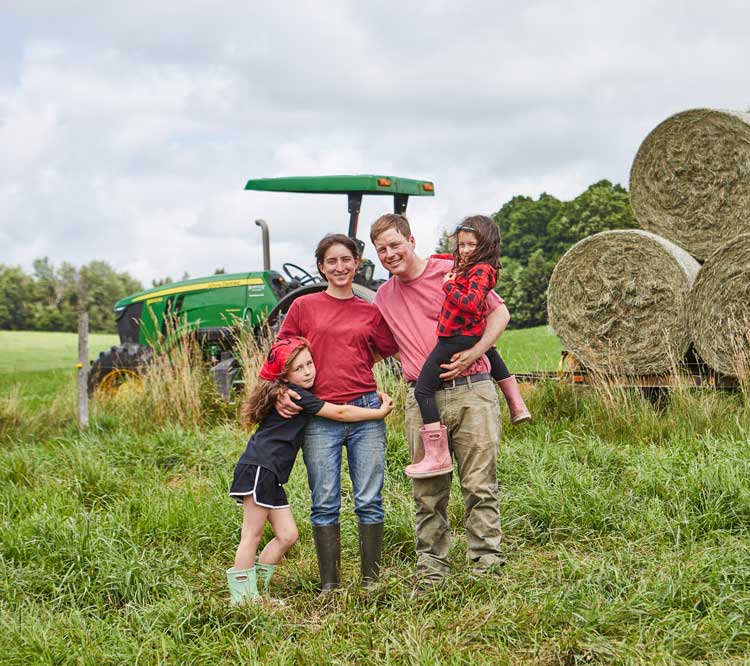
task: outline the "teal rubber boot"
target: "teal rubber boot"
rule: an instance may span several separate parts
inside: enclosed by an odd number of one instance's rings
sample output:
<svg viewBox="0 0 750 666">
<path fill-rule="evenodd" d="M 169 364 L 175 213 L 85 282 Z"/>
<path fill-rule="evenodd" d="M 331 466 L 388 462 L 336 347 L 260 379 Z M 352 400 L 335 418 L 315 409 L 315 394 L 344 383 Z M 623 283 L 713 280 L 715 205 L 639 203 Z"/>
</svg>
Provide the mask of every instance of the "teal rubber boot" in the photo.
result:
<svg viewBox="0 0 750 666">
<path fill-rule="evenodd" d="M 267 595 L 269 590 L 270 581 L 276 569 L 277 565 L 265 564 L 256 561 L 256 565 L 255 567 L 257 572 L 256 577 L 257 585 L 259 593 L 263 595 Z"/>
<path fill-rule="evenodd" d="M 285 606 L 286 602 L 280 599 L 271 597 L 269 591 L 270 581 L 278 565 L 267 564 L 256 562 L 256 567 L 257 574 L 256 578 L 259 591 L 265 601 L 275 606 Z"/>
<path fill-rule="evenodd" d="M 255 567 L 250 569 L 240 570 L 233 568 L 227 570 L 227 580 L 232 604 L 235 605 L 253 603 L 261 599 L 257 587 L 257 570 Z"/>
</svg>

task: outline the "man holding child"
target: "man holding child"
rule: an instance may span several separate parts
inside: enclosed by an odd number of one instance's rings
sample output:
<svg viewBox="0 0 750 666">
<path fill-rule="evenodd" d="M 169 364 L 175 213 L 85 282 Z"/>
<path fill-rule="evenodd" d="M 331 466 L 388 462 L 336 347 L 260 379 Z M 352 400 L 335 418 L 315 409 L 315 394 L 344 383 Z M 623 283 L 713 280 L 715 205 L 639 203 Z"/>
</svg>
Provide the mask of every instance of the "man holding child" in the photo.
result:
<svg viewBox="0 0 750 666">
<path fill-rule="evenodd" d="M 509 313 L 502 300 L 493 291 L 487 297 L 487 325 L 484 333 L 474 347 L 455 355 L 443 375 L 443 384 L 436 394 L 436 399 L 450 438 L 452 451 L 455 456 L 464 503 L 468 550 L 474 573 L 501 576 L 505 558 L 501 550 L 501 532 L 496 471 L 497 449 L 501 434 L 501 418 L 495 384 L 489 374 L 489 365 L 484 355 L 504 330 L 509 320 Z M 420 430 L 422 420 L 414 395 L 414 384 L 427 357 L 435 346 L 437 322 L 444 299 L 443 276 L 452 269 L 452 261 L 435 257 L 424 259 L 415 253 L 415 242 L 405 215 L 385 214 L 373 223 L 370 236 L 382 265 L 393 277 L 377 291 L 375 302 L 398 344 L 405 379 L 409 384 L 406 401 L 406 428 L 412 462 L 420 460 L 424 454 Z M 425 588 L 441 582 L 449 574 L 450 529 L 447 512 L 452 474 L 413 480 L 413 493 L 416 509 L 417 574 Z"/>
</svg>

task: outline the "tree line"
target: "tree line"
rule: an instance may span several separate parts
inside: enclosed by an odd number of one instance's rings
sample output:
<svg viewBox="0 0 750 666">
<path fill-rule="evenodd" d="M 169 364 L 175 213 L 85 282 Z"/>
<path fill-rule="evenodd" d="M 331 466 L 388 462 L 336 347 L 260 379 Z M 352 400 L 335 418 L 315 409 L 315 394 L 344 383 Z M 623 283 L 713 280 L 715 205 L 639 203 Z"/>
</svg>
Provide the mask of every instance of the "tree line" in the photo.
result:
<svg viewBox="0 0 750 666">
<path fill-rule="evenodd" d="M 11 330 L 77 331 L 79 313 L 84 309 L 88 310 L 90 330 L 98 332 L 117 332 L 112 309 L 116 301 L 130 294 L 143 290 L 142 284 L 126 272 L 118 273 L 104 261 L 93 261 L 79 268 L 65 261 L 57 268 L 46 257 L 34 260 L 32 272 L 28 273 L 19 267 L 0 265 L 0 329 Z"/>
<path fill-rule="evenodd" d="M 562 201 L 544 192 L 536 199 L 524 196 L 516 196 L 506 203 L 492 216 L 498 225 L 502 241 L 501 262 L 502 266 L 496 290 L 504 299 L 511 313 L 511 328 L 524 328 L 547 323 L 547 287 L 553 270 L 560 257 L 574 244 L 588 236 L 605 230 L 633 228 L 638 226 L 630 207 L 628 191 L 620 185 L 603 180 L 588 187 L 582 194 L 570 201 Z M 442 236 L 436 249 L 440 252 L 450 251 L 451 233 L 446 231 Z"/>
<path fill-rule="evenodd" d="M 512 314 L 511 327 L 523 328 L 547 323 L 546 289 L 554 266 L 563 253 L 575 243 L 594 233 L 611 229 L 634 228 L 637 224 L 630 208 L 627 189 L 603 180 L 588 187 L 582 194 L 570 201 L 563 201 L 543 192 L 537 199 L 517 195 L 507 202 L 492 216 L 498 224 L 502 240 L 501 264 L 502 268 L 496 289 L 505 300 Z M 116 332 L 112 308 L 116 301 L 130 294 L 143 290 L 142 284 L 126 272 L 118 273 L 105 261 L 93 261 L 79 269 L 66 261 L 56 268 L 46 257 L 34 261 L 31 274 L 18 267 L 0 265 L 0 329 L 22 330 L 77 331 L 78 313 L 84 308 L 88 309 L 91 331 Z M 437 250 L 443 252 L 450 250 L 451 232 L 442 233 Z M 171 283 L 171 277 L 153 281 L 152 286 Z M 216 268 L 216 273 L 224 273 L 224 268 Z"/>
</svg>

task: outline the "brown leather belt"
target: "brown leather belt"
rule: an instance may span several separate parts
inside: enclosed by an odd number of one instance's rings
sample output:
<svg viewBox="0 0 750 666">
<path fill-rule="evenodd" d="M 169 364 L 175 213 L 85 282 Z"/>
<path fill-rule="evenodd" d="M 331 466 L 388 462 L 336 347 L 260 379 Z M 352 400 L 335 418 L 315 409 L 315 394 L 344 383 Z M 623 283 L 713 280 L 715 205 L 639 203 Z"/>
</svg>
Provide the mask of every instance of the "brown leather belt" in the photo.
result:
<svg viewBox="0 0 750 666">
<path fill-rule="evenodd" d="M 450 389 L 483 381 L 489 380 L 493 377 L 488 373 L 478 373 L 473 375 L 463 376 L 457 378 L 449 381 L 443 381 L 438 388 L 438 390 L 446 389 Z M 416 387 L 416 381 L 407 381 L 407 385 L 411 388 Z"/>
</svg>

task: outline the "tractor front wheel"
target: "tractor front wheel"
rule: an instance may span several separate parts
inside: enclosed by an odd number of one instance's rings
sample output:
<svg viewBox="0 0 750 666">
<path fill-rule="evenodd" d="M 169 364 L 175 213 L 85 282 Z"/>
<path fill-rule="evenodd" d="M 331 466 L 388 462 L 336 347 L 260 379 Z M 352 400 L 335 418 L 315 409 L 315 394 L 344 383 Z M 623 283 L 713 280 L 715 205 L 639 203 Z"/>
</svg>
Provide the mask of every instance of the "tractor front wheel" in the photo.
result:
<svg viewBox="0 0 750 666">
<path fill-rule="evenodd" d="M 110 393 L 116 392 L 124 383 L 135 380 L 140 381 L 141 377 L 153 355 L 153 349 L 134 343 L 126 343 L 112 347 L 107 351 L 101 352 L 98 358 L 92 362 L 89 372 L 88 383 L 88 391 L 91 396 L 98 391 Z"/>
</svg>

